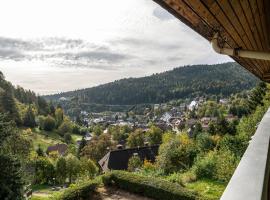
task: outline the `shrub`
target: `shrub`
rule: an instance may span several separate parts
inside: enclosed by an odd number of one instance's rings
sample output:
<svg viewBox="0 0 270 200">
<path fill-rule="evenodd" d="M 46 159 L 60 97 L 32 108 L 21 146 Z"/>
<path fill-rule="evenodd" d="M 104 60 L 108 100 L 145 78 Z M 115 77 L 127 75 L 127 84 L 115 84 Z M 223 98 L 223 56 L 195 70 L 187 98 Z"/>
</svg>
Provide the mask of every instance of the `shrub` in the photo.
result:
<svg viewBox="0 0 270 200">
<path fill-rule="evenodd" d="M 200 178 L 213 178 L 216 173 L 216 161 L 217 163 L 216 156 L 216 152 L 212 151 L 207 154 L 207 155 L 203 157 L 199 157 L 196 161 L 193 166 L 193 168 L 197 177 Z"/>
<path fill-rule="evenodd" d="M 65 133 L 64 136 L 64 141 L 68 144 L 72 142 L 72 138 L 70 133 Z"/>
<path fill-rule="evenodd" d="M 234 172 L 235 168 L 236 168 L 239 161 L 235 155 L 230 151 L 223 151 L 219 150 L 221 151 L 212 151 L 207 154 L 203 157 L 199 157 L 195 163 L 193 167 L 193 169 L 195 173 L 198 178 L 208 178 L 220 181 L 224 181 L 225 182 L 229 181 Z"/>
<path fill-rule="evenodd" d="M 67 133 L 73 132 L 72 131 L 72 125 L 71 121 L 70 121 L 67 119 L 66 118 L 58 128 L 58 133 L 62 136 L 63 136 Z"/>
<path fill-rule="evenodd" d="M 148 160 L 144 160 L 143 166 L 143 170 L 148 171 L 154 171 L 155 169 L 155 165 L 149 161 Z"/>
<path fill-rule="evenodd" d="M 171 182 L 177 183 L 183 186 L 187 183 L 193 182 L 197 180 L 196 173 L 195 175 L 194 170 L 189 170 L 189 171 L 182 173 L 174 173 L 168 176 L 166 179 Z"/>
<path fill-rule="evenodd" d="M 76 185 L 67 189 L 61 194 L 57 197 L 57 200 L 89 200 L 93 199 L 92 197 L 95 192 L 95 190 L 97 187 L 99 183 L 95 180 L 91 180 L 91 181 L 86 182 L 82 184 Z"/>
<path fill-rule="evenodd" d="M 106 185 L 112 185 L 122 189 L 130 192 L 135 193 L 151 198 L 158 200 L 192 200 L 197 199 L 196 193 L 190 191 L 182 187 L 181 185 L 174 183 L 161 179 L 152 177 L 147 177 L 136 174 L 131 173 L 122 171 L 114 171 L 103 176 L 103 183 Z"/>
<path fill-rule="evenodd" d="M 159 148 L 159 153 L 156 160 L 157 160 L 157 168 L 163 170 L 166 174 L 189 168 L 192 165 L 197 153 L 197 151 L 196 147 L 192 141 L 193 140 L 190 140 L 186 134 L 183 134 L 179 136 L 181 138 L 175 137 L 173 138 L 168 140 L 167 142 L 162 144 Z"/>
<path fill-rule="evenodd" d="M 138 155 L 135 155 L 131 157 L 128 162 L 128 170 L 131 171 L 135 171 L 137 169 L 141 168 L 143 164 L 143 163 L 140 159 Z"/>
<path fill-rule="evenodd" d="M 215 146 L 215 144 L 211 136 L 207 133 L 199 133 L 201 134 L 197 135 L 196 139 L 197 145 L 200 150 L 200 151 L 205 152 L 206 152 L 213 149 Z"/>
<path fill-rule="evenodd" d="M 44 124 L 42 125 L 44 125 L 43 129 L 46 131 L 52 131 L 55 127 L 55 121 L 53 117 L 49 116 L 48 115 L 45 119 Z"/>
<path fill-rule="evenodd" d="M 215 178 L 216 180 L 228 182 L 232 176 L 238 164 L 239 160 L 235 157 L 233 153 L 229 151 L 219 151 L 218 155 L 217 156 L 217 167 L 216 165 L 217 173 L 215 174 Z"/>
<path fill-rule="evenodd" d="M 83 156 L 80 160 L 80 164 L 81 174 L 85 177 L 89 178 L 93 178 L 98 172 L 98 168 L 95 163 L 95 162 L 90 159 L 88 159 L 84 157 Z"/>
</svg>

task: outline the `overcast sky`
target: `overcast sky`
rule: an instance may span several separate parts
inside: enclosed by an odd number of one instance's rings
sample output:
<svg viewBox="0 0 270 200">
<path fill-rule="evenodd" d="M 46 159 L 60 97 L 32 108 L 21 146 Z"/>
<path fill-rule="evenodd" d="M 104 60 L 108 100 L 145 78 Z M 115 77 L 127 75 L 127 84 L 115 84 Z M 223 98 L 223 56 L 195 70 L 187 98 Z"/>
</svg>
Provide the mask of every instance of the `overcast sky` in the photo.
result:
<svg viewBox="0 0 270 200">
<path fill-rule="evenodd" d="M 151 0 L 50 0 L 7 0 L 0 2 L 0 69 L 5 75 L 7 80 L 42 94 L 47 94 L 94 86 L 103 83 L 126 77 L 139 77 L 171 69 L 178 66 L 197 64 L 209 64 L 230 61 L 228 57 L 215 54 L 207 41 L 168 13 Z"/>
</svg>

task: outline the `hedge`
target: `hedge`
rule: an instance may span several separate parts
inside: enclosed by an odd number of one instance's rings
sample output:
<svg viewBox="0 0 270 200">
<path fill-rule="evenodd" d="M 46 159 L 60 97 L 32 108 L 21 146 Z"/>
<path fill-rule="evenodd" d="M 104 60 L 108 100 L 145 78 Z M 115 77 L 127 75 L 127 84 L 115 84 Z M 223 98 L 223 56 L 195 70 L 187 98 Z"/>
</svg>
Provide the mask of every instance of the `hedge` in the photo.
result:
<svg viewBox="0 0 270 200">
<path fill-rule="evenodd" d="M 95 191 L 95 190 L 99 184 L 100 183 L 96 180 L 93 180 L 86 182 L 82 184 L 73 186 L 73 187 L 68 188 L 61 194 L 57 197 L 57 200 L 91 200 L 93 195 Z"/>
<path fill-rule="evenodd" d="M 123 171 L 113 171 L 101 177 L 103 182 L 105 186 L 114 186 L 121 189 L 144 196 L 158 200 L 193 200 L 197 199 L 196 193 L 190 191 L 175 183 L 169 182 L 165 180 L 157 178 L 151 177 L 147 177 Z"/>
</svg>

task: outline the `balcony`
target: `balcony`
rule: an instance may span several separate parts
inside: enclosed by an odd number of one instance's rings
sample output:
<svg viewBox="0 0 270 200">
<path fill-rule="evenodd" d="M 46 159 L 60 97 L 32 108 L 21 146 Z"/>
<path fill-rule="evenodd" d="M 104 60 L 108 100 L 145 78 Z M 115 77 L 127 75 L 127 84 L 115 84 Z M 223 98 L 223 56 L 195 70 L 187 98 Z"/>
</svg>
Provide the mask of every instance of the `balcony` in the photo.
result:
<svg viewBox="0 0 270 200">
<path fill-rule="evenodd" d="M 270 126 L 270 108 L 269 108 L 259 125 L 256 132 L 253 137 L 237 168 L 230 181 L 221 198 L 221 200 L 265 200 L 269 199 L 269 162 L 270 162 L 269 158 Z"/>
</svg>

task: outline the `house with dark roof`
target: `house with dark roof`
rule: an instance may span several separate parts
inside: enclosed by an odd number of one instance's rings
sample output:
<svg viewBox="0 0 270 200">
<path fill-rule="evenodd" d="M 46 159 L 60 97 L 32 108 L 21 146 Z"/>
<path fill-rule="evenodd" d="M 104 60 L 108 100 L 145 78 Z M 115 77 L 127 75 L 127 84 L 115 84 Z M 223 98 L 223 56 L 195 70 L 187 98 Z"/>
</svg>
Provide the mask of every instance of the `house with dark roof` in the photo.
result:
<svg viewBox="0 0 270 200">
<path fill-rule="evenodd" d="M 147 146 L 134 148 L 122 149 L 113 150 L 109 152 L 98 162 L 101 167 L 103 171 L 116 170 L 127 170 L 128 166 L 128 162 L 130 158 L 134 155 L 137 155 L 143 162 L 143 160 L 147 160 L 151 162 L 154 162 L 158 153 L 159 145 L 155 145 L 153 146 Z"/>
<path fill-rule="evenodd" d="M 65 144 L 55 144 L 57 145 L 50 146 L 48 147 L 46 153 L 49 154 L 51 152 L 56 151 L 60 154 L 58 155 L 64 155 L 66 152 L 68 148 L 69 147 Z"/>
</svg>

